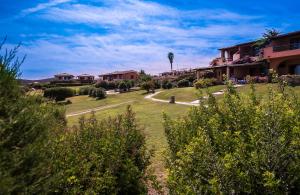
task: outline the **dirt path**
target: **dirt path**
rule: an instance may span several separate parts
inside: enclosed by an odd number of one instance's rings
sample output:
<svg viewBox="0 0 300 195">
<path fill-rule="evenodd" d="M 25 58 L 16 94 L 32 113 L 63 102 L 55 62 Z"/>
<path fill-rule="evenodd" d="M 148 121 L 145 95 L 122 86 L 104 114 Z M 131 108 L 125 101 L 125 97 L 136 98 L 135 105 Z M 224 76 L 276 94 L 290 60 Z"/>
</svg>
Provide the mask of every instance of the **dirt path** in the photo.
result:
<svg viewBox="0 0 300 195">
<path fill-rule="evenodd" d="M 122 103 L 110 105 L 98 107 L 82 111 L 71 113 L 66 115 L 67 119 L 69 117 L 81 115 L 89 113 L 94 112 L 101 110 L 107 109 L 110 108 L 118 107 L 118 106 L 134 102 L 134 100 L 131 101 L 123 102 Z"/>
</svg>

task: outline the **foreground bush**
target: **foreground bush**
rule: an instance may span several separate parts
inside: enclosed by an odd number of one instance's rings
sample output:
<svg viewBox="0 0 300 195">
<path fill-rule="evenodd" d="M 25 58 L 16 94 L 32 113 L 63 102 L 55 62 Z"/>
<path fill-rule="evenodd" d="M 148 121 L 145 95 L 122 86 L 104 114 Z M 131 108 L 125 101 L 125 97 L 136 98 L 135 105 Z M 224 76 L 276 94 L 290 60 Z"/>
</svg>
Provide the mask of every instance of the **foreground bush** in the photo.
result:
<svg viewBox="0 0 300 195">
<path fill-rule="evenodd" d="M 200 108 L 193 108 L 185 118 L 178 121 L 172 120 L 166 116 L 164 125 L 170 150 L 167 163 L 169 171 L 168 182 L 171 194 L 294 194 L 300 192 L 300 103 L 299 98 L 287 94 L 282 86 L 280 92 L 270 91 L 266 102 L 256 97 L 254 86 L 251 97 L 246 98 L 240 96 L 232 86 L 228 86 L 227 93 L 219 104 L 211 94 L 208 100 L 208 106 L 201 103 Z"/>
<path fill-rule="evenodd" d="M 93 87 L 95 88 L 90 88 L 89 92 L 89 96 L 92 97 L 99 99 L 103 99 L 106 98 L 106 93 L 105 89 L 101 88 L 97 88 Z"/>
<path fill-rule="evenodd" d="M 50 88 L 45 90 L 44 93 L 44 97 L 50 98 L 55 100 L 56 101 L 62 101 L 69 97 L 71 97 L 75 95 L 75 90 L 71 89 L 72 88 L 60 87 L 53 87 L 55 88 Z"/>
<path fill-rule="evenodd" d="M 144 137 L 136 122 L 133 112 L 128 108 L 126 114 L 108 120 L 98 121 L 93 117 L 89 120 L 81 119 L 78 128 L 67 128 L 63 109 L 50 101 L 46 101 L 42 96 L 27 96 L 21 93 L 20 87 L 16 79 L 19 74 L 19 60 L 12 61 L 17 48 L 8 53 L 7 58 L 2 58 L 0 53 L 0 91 L 0 194 L 147 194 L 146 181 L 154 177 L 145 173 L 149 163 L 150 153 L 146 150 Z"/>
<path fill-rule="evenodd" d="M 46 154 L 52 135 L 62 131 L 66 123 L 64 117 L 64 112 L 58 107 L 46 101 L 40 96 L 27 96 L 22 92 L 17 79 L 19 75 L 19 67 L 22 61 L 13 60 L 17 51 L 18 47 L 10 51 L 5 59 L 0 53 L 0 143 L 0 194 L 39 194 L 43 188 L 41 184 L 47 181 L 47 169 L 51 162 L 49 158 Z"/>
<path fill-rule="evenodd" d="M 61 193 L 67 193 L 76 194 L 85 192 L 89 194 L 142 194 L 147 193 L 145 172 L 149 162 L 150 153 L 146 151 L 145 142 L 145 137 L 141 134 L 141 130 L 137 126 L 134 114 L 130 108 L 128 108 L 126 114 L 106 120 L 98 121 L 93 117 L 88 120 L 81 118 L 79 128 L 74 129 L 72 132 L 67 132 L 59 138 L 51 150 L 56 151 L 55 162 L 54 160 L 49 169 L 53 171 L 49 185 L 50 192 Z"/>
</svg>

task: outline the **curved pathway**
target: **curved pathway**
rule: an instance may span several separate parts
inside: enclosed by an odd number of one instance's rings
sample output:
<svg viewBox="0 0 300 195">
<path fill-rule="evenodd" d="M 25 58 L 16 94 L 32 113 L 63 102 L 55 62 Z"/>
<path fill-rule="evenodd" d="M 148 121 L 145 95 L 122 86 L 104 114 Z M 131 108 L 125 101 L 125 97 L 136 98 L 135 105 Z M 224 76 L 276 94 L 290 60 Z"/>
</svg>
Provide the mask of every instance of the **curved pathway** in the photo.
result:
<svg viewBox="0 0 300 195">
<path fill-rule="evenodd" d="M 152 94 L 150 94 L 144 97 L 146 99 L 148 99 L 156 102 L 169 103 L 169 100 L 164 100 L 155 98 L 153 97 L 160 93 L 164 91 L 158 91 Z M 194 100 L 196 101 L 189 102 L 185 102 L 175 101 L 175 104 L 178 104 L 190 106 L 199 106 L 199 100 Z M 222 90 L 212 93 L 214 95 L 220 95 L 224 94 L 225 90 L 226 89 L 222 89 Z M 244 85 L 242 85 L 234 85 L 235 88 L 240 87 Z M 204 99 L 209 98 L 206 96 L 204 96 Z"/>
<path fill-rule="evenodd" d="M 167 100 L 165 100 L 154 98 L 153 97 L 158 94 L 162 92 L 163 91 L 159 91 L 157 92 L 156 92 L 152 94 L 145 96 L 145 99 L 149 99 L 153 101 L 158 102 L 169 103 L 169 101 Z M 175 104 L 178 104 L 190 106 L 198 106 L 199 104 L 200 103 L 189 102 L 185 102 L 175 101 Z"/>
</svg>

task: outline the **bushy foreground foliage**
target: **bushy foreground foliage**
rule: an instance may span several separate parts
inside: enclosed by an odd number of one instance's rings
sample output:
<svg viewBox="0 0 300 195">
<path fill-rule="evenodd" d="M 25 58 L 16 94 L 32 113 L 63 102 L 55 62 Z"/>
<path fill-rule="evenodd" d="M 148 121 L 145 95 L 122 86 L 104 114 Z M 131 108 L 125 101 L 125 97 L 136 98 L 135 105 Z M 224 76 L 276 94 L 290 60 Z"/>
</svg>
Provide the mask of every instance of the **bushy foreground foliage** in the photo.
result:
<svg viewBox="0 0 300 195">
<path fill-rule="evenodd" d="M 52 102 L 46 101 L 42 96 L 27 96 L 22 93 L 17 81 L 20 63 L 18 60 L 12 62 L 17 48 L 7 57 L 0 56 L 0 179 L 0 194 L 146 194 L 147 190 L 145 183 L 148 178 L 145 172 L 149 162 L 150 153 L 146 150 L 145 139 L 136 123 L 133 113 L 129 107 L 126 114 L 106 120 L 98 121 L 93 117 L 87 120 L 81 118 L 79 128 L 67 128 L 63 110 Z"/>
<path fill-rule="evenodd" d="M 53 88 L 49 88 L 45 90 L 44 91 L 44 97 L 50 98 L 55 100 L 56 101 L 62 101 L 69 97 L 70 97 L 74 96 L 76 92 L 73 89 L 65 87 L 55 87 Z"/>
<path fill-rule="evenodd" d="M 56 151 L 56 155 L 51 166 L 53 172 L 50 185 L 53 192 L 78 194 L 82 192 L 102 194 L 142 194 L 147 193 L 145 173 L 146 169 L 149 164 L 149 153 L 146 149 L 145 144 L 145 139 L 137 125 L 135 119 L 134 114 L 129 107 L 126 114 L 117 117 L 102 121 L 98 121 L 93 117 L 87 120 L 82 118 L 80 121 L 80 126 L 71 132 L 67 132 L 59 137 L 51 150 Z"/>
<path fill-rule="evenodd" d="M 30 194 L 30 192 L 38 192 L 41 184 L 46 178 L 41 174 L 47 171 L 47 166 L 48 156 L 44 155 L 49 143 L 48 141 L 51 135 L 59 131 L 65 125 L 64 114 L 59 108 L 51 103 L 45 102 L 42 97 L 34 96 L 25 96 L 20 89 L 20 86 L 16 79 L 19 75 L 19 67 L 22 62 L 14 58 L 18 48 L 18 46 L 5 55 L 0 55 L 0 194 Z"/>
<path fill-rule="evenodd" d="M 270 90 L 266 102 L 256 96 L 254 87 L 252 85 L 252 95 L 248 98 L 240 96 L 230 84 L 223 100 L 219 103 L 211 94 L 208 100 L 208 105 L 201 103 L 200 108 L 193 108 L 185 118 L 178 120 L 172 120 L 166 115 L 164 121 L 165 131 L 169 145 L 169 151 L 167 164 L 169 171 L 168 182 L 171 194 L 291 194 L 298 193 L 300 189 L 300 98 L 288 94 L 282 85 L 279 91 Z"/>
</svg>

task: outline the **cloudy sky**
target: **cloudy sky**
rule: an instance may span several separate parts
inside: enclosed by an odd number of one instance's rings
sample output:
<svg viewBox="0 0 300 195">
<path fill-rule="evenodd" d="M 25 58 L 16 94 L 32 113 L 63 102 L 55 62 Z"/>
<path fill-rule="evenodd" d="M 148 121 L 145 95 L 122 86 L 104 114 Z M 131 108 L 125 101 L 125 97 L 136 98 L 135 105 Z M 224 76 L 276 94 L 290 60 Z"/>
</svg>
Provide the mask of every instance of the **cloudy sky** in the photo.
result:
<svg viewBox="0 0 300 195">
<path fill-rule="evenodd" d="M 293 0 L 261 0 L 243 1 L 221 0 L 154 0 L 150 1 L 134 0 L 0 0 L 0 38 L 7 36 L 7 47 L 22 42 L 20 54 L 26 54 L 27 58 L 21 68 L 23 78 L 34 79 L 51 77 L 54 73 L 66 72 L 74 74 L 85 73 L 96 75 L 112 71 L 133 69 L 138 70 L 143 69 L 152 74 L 170 70 L 167 54 L 171 50 L 175 55 L 175 63 L 174 67 L 179 69 L 206 66 L 212 58 L 218 55 L 218 48 L 259 38 L 266 28 L 275 28 L 282 32 L 300 30 L 300 2 Z"/>
</svg>

